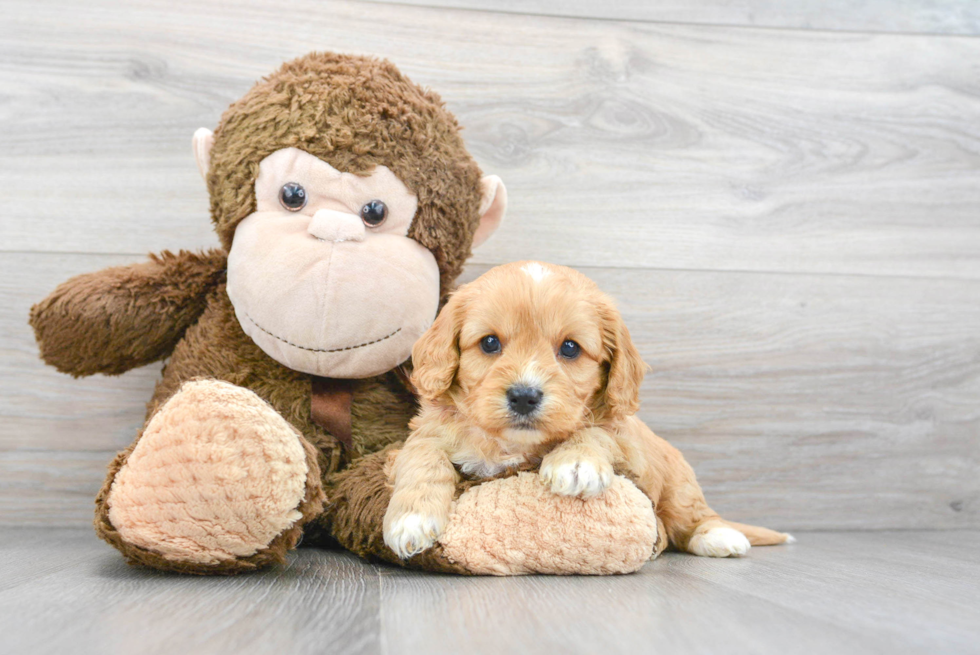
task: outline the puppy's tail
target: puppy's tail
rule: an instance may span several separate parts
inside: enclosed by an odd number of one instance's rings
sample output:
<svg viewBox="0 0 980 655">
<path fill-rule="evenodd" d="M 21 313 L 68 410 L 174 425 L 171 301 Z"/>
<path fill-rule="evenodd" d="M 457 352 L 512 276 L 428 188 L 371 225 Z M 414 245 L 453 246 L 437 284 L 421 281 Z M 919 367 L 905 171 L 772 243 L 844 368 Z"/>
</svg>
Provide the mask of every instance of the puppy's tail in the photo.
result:
<svg viewBox="0 0 980 655">
<path fill-rule="evenodd" d="M 787 533 L 783 533 L 761 527 L 743 524 L 725 520 L 724 523 L 728 526 L 744 534 L 752 546 L 761 546 L 774 545 L 786 543 L 794 543 L 796 540 L 793 536 Z"/>
</svg>

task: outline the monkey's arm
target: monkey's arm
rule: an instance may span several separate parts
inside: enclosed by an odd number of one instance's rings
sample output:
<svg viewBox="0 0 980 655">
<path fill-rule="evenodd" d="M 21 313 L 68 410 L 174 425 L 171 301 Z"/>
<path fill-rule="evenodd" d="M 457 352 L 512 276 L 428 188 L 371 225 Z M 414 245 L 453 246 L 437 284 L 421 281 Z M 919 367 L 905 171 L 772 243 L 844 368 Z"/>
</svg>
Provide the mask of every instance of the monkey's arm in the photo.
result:
<svg viewBox="0 0 980 655">
<path fill-rule="evenodd" d="M 62 372 L 78 377 L 100 373 L 114 375 L 162 359 L 170 353 L 185 331 L 204 312 L 208 292 L 223 280 L 227 255 L 223 250 L 214 249 L 201 253 L 181 251 L 176 254 L 166 251 L 158 255 L 151 255 L 148 262 L 110 268 L 74 277 L 61 284 L 46 298 L 32 307 L 30 318 L 42 359 Z"/>
</svg>

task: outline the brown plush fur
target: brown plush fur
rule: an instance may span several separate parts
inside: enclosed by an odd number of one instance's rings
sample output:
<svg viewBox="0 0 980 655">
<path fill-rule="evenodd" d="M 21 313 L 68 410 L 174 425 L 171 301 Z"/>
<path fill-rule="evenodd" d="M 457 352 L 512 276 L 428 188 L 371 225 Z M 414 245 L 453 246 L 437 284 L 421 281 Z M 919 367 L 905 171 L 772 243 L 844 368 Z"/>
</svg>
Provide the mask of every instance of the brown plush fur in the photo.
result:
<svg viewBox="0 0 980 655">
<path fill-rule="evenodd" d="M 481 171 L 464 147 L 456 121 L 436 94 L 410 82 L 387 60 L 316 52 L 288 63 L 258 84 L 226 111 L 215 134 L 207 180 L 211 199 L 212 218 L 224 248 L 203 253 L 163 253 L 142 264 L 113 268 L 72 278 L 31 309 L 31 319 L 44 360 L 72 376 L 119 373 L 170 356 L 146 412 L 148 420 L 185 381 L 198 378 L 216 378 L 250 389 L 274 408 L 302 434 L 313 470 L 327 478 L 349 461 L 405 437 L 409 420 L 416 410 L 414 397 L 394 371 L 372 378 L 354 381 L 352 411 L 353 452 L 344 452 L 334 438 L 310 420 L 311 376 L 285 368 L 261 351 L 242 331 L 224 286 L 225 263 L 237 223 L 255 210 L 254 183 L 261 159 L 282 148 L 297 147 L 346 172 L 365 173 L 378 164 L 387 166 L 418 196 L 419 208 L 408 234 L 433 252 L 439 265 L 443 296 L 447 294 L 469 253 L 479 219 Z M 230 573 L 277 561 L 298 539 L 302 523 L 319 514 L 319 481 L 310 480 L 301 510 L 305 519 L 278 537 L 269 547 L 247 559 L 212 567 L 182 566 L 124 542 L 108 521 L 106 498 L 113 479 L 132 451 L 132 446 L 115 458 L 97 502 L 96 526 L 99 535 L 134 561 L 163 569 L 199 573 Z"/>
<path fill-rule="evenodd" d="M 149 262 L 112 268 L 78 276 L 63 284 L 30 311 L 30 324 L 34 329 L 42 358 L 60 371 L 77 377 L 99 373 L 114 375 L 162 359 L 170 354 L 186 329 L 196 321 L 206 307 L 208 292 L 223 280 L 226 256 L 223 250 L 211 250 L 203 253 L 181 251 L 176 254 L 166 251 L 158 255 L 151 255 Z"/>
<path fill-rule="evenodd" d="M 445 573 L 468 574 L 467 570 L 448 559 L 437 546 L 408 561 L 400 560 L 383 542 L 382 523 L 391 493 L 387 469 L 393 456 L 402 444 L 393 444 L 382 451 L 366 456 L 354 466 L 331 477 L 326 486 L 327 511 L 307 528 L 307 536 L 315 543 L 328 543 L 333 540 L 352 552 L 367 559 Z M 474 483 L 462 483 L 457 490 L 457 496 Z"/>
<path fill-rule="evenodd" d="M 256 209 L 253 186 L 261 160 L 276 150 L 294 146 L 323 160 L 342 172 L 367 173 L 376 165 L 386 165 L 418 197 L 419 209 L 408 235 L 432 251 L 440 268 L 444 294 L 460 274 L 479 221 L 481 171 L 464 147 L 457 122 L 436 93 L 410 82 L 390 62 L 374 58 L 328 53 L 314 53 L 285 64 L 277 72 L 255 85 L 249 92 L 226 111 L 215 134 L 208 180 L 213 221 L 224 246 L 230 247 L 236 225 Z"/>
</svg>

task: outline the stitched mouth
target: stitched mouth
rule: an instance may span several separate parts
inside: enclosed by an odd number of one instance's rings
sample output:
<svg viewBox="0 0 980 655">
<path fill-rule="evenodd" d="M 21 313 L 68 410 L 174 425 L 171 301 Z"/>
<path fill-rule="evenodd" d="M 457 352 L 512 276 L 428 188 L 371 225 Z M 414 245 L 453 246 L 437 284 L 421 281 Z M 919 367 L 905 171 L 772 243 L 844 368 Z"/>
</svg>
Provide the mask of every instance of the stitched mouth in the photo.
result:
<svg viewBox="0 0 980 655">
<path fill-rule="evenodd" d="M 332 353 L 348 351 L 357 349 L 382 342 L 392 337 L 401 331 L 401 327 L 382 337 L 373 340 L 358 344 L 344 347 L 329 349 L 325 349 L 308 347 L 296 344 L 273 333 L 266 329 L 255 321 L 246 311 L 245 315 L 253 325 L 263 332 L 281 342 L 296 348 L 312 352 L 323 353 Z"/>
</svg>

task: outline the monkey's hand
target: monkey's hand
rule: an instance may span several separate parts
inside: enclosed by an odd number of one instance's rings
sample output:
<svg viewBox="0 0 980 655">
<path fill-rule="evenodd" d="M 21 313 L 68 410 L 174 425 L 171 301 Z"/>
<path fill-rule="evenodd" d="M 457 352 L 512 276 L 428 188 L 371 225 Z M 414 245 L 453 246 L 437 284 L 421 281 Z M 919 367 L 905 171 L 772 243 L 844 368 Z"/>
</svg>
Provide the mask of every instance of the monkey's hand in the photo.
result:
<svg viewBox="0 0 980 655">
<path fill-rule="evenodd" d="M 226 262 L 226 252 L 215 249 L 201 253 L 181 251 L 176 254 L 166 251 L 143 263 L 110 268 L 72 278 L 58 286 L 47 298 L 32 307 L 30 317 L 42 359 L 60 371 L 77 377 L 99 373 L 114 375 L 161 359 L 168 356 L 187 328 L 195 322 L 205 308 L 209 291 L 223 281 Z"/>
</svg>

